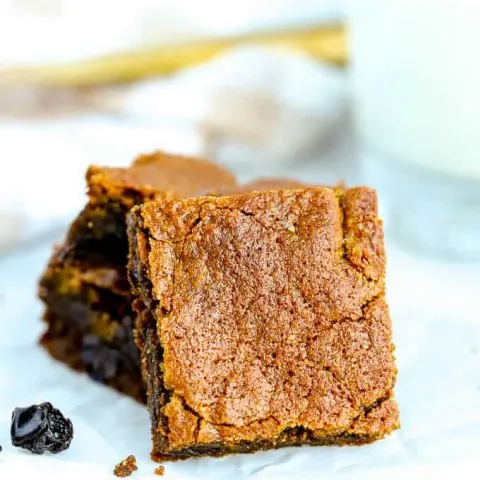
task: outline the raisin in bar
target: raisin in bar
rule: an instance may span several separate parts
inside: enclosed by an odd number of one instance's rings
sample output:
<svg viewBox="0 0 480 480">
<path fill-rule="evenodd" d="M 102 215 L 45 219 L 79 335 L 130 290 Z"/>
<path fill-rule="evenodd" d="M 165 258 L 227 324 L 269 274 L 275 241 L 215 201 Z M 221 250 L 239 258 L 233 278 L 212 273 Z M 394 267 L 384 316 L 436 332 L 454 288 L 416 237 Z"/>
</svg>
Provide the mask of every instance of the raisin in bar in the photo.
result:
<svg viewBox="0 0 480 480">
<path fill-rule="evenodd" d="M 235 179 L 228 171 L 206 160 L 182 157 L 157 152 L 151 155 L 140 156 L 129 168 L 90 167 L 87 173 L 88 203 L 71 225 L 64 243 L 56 249 L 40 281 L 39 295 L 46 306 L 44 317 L 47 328 L 41 339 L 42 344 L 52 356 L 78 370 L 85 370 L 91 377 L 139 400 L 144 400 L 144 390 L 141 374 L 138 350 L 133 341 L 133 325 L 135 316 L 132 310 L 132 298 L 126 274 L 128 244 L 126 234 L 125 217 L 128 210 L 135 205 L 151 199 L 190 196 L 211 189 L 235 186 Z"/>
<path fill-rule="evenodd" d="M 364 187 L 344 190 L 323 188 L 258 192 L 232 196 L 166 200 L 147 203 L 132 210 L 127 220 L 130 246 L 129 276 L 139 313 L 136 338 L 139 345 L 152 425 L 153 457 L 172 460 L 201 455 L 219 455 L 296 445 L 365 444 L 384 437 L 400 425 L 393 390 L 396 375 L 389 313 L 385 298 L 385 259 L 382 224 L 377 215 L 376 192 Z"/>
<path fill-rule="evenodd" d="M 41 343 L 53 357 L 78 370 L 84 370 L 94 379 L 102 382 L 140 401 L 144 401 L 144 385 L 140 380 L 141 376 L 138 350 L 133 340 L 133 321 L 135 316 L 131 307 L 132 298 L 124 277 L 115 269 L 106 267 L 90 268 L 84 269 L 80 266 L 70 266 L 63 264 L 59 259 L 62 253 L 59 249 L 50 261 L 48 268 L 40 281 L 39 296 L 48 307 L 44 318 L 49 327 L 41 338 Z"/>
</svg>

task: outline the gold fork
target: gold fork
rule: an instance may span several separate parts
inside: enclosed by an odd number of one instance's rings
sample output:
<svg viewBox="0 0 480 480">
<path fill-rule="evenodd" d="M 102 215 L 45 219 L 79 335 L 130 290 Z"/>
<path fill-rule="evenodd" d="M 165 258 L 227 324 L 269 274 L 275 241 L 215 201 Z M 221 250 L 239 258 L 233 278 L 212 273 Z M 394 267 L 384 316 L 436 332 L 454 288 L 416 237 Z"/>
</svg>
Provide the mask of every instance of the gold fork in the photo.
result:
<svg viewBox="0 0 480 480">
<path fill-rule="evenodd" d="M 336 65 L 343 66 L 347 61 L 346 44 L 346 31 L 343 25 L 327 25 L 293 30 L 260 32 L 217 39 L 201 40 L 191 43 L 170 45 L 110 55 L 62 64 L 5 68 L 0 68 L 0 86 L 30 84 L 49 87 L 64 86 L 91 86 L 95 85 L 128 82 L 151 76 L 168 74 L 185 67 L 208 61 L 221 52 L 242 45 L 256 45 L 301 50 L 314 58 L 327 61 Z"/>
</svg>

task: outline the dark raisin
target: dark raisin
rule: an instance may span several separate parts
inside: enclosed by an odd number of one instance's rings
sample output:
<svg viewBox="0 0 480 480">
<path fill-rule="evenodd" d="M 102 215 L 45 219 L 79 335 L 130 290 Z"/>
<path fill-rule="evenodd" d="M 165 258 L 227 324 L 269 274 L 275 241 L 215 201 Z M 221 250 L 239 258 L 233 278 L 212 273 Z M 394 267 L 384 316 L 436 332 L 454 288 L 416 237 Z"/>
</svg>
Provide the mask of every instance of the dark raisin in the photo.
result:
<svg viewBox="0 0 480 480">
<path fill-rule="evenodd" d="M 121 322 L 122 326 L 129 332 L 133 332 L 132 331 L 134 324 L 133 319 L 130 315 L 126 315 L 122 318 Z"/>
<path fill-rule="evenodd" d="M 140 366 L 140 354 L 138 348 L 134 343 L 133 339 L 130 339 L 121 346 L 120 350 L 125 357 L 127 363 L 132 365 L 132 367 L 139 368 Z"/>
<path fill-rule="evenodd" d="M 126 315 L 122 317 L 122 318 L 117 328 L 115 335 L 115 339 L 116 343 L 121 344 L 131 338 L 133 338 L 133 321 L 130 315 Z"/>
<path fill-rule="evenodd" d="M 133 320 L 131 316 L 127 315 L 122 318 L 121 323 L 118 328 L 115 337 L 124 361 L 126 364 L 136 368 L 140 366 L 140 357 L 138 349 L 134 342 L 133 333 Z"/>
<path fill-rule="evenodd" d="M 90 307 L 86 305 L 84 301 L 70 298 L 66 296 L 55 299 L 55 311 L 57 311 L 59 316 L 72 319 L 79 328 L 83 331 L 85 331 L 91 323 L 92 311 Z"/>
<path fill-rule="evenodd" d="M 117 374 L 119 361 L 120 361 L 120 353 L 116 350 L 112 349 L 100 340 L 94 335 L 87 335 L 83 338 L 82 345 L 81 359 L 88 374 L 94 379 L 101 382 L 111 379 Z"/>
<path fill-rule="evenodd" d="M 138 262 L 134 259 L 133 268 L 129 269 L 128 276 L 129 274 L 129 279 L 133 286 L 138 289 L 140 288 L 140 274 L 138 266 Z"/>
<path fill-rule="evenodd" d="M 49 403 L 46 402 L 38 405 L 34 405 L 24 408 L 16 408 L 12 414 L 11 429 L 11 439 L 12 445 L 26 449 L 35 454 L 42 454 L 47 451 L 54 453 L 58 453 L 68 448 L 73 437 L 73 426 L 71 421 L 63 416 L 61 412 Z"/>
</svg>

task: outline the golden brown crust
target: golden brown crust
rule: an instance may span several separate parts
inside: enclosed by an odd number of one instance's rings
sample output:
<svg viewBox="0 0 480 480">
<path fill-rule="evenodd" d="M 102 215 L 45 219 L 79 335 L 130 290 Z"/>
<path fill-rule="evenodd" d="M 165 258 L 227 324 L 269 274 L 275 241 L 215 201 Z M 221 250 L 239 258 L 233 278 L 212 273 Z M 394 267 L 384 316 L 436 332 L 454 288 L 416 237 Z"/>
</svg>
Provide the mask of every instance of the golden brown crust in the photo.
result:
<svg viewBox="0 0 480 480">
<path fill-rule="evenodd" d="M 170 197 L 189 197 L 219 187 L 233 187 L 236 183 L 234 176 L 226 169 L 207 160 L 168 154 L 164 152 L 158 151 L 151 154 L 139 156 L 129 168 L 117 168 L 90 166 L 86 175 L 91 200 L 96 201 L 106 193 L 110 199 L 118 198 L 128 203 L 129 195 L 140 195 L 147 198 Z M 131 201 L 129 207 L 133 206 L 135 202 Z"/>
<path fill-rule="evenodd" d="M 164 200 L 146 204 L 132 212 L 142 226 L 129 232 L 136 237 L 132 244 L 152 288 L 141 291 L 145 305 L 154 305 L 153 315 L 157 320 L 158 340 L 163 350 L 163 382 L 171 397 L 161 410 L 168 427 L 157 431 L 167 439 L 164 454 L 203 444 L 223 443 L 232 447 L 240 442 L 280 438 L 289 429 L 303 428 L 314 438 L 358 435 L 373 439 L 382 437 L 398 426 L 398 413 L 391 397 L 396 373 L 392 352 L 390 318 L 384 296 L 385 262 L 382 227 L 378 218 L 375 192 L 366 188 L 349 189 L 310 188 L 297 190 L 260 192 L 226 197 L 206 197 L 188 200 Z"/>
</svg>

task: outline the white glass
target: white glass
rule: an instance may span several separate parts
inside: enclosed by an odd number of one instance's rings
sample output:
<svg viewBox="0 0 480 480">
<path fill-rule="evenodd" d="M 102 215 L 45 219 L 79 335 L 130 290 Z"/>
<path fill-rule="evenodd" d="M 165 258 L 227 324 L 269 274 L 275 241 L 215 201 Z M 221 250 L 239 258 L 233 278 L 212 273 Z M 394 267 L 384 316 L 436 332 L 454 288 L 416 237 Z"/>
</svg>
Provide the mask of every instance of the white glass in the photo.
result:
<svg viewBox="0 0 480 480">
<path fill-rule="evenodd" d="M 350 44 L 356 125 L 365 180 L 378 188 L 387 206 L 387 230 L 411 245 L 436 252 L 480 260 L 480 0 L 350 0 Z"/>
</svg>

